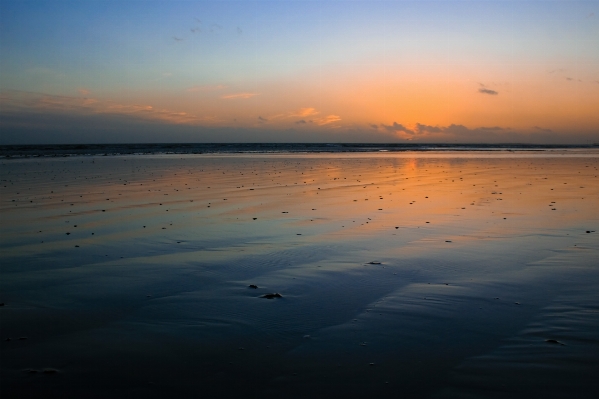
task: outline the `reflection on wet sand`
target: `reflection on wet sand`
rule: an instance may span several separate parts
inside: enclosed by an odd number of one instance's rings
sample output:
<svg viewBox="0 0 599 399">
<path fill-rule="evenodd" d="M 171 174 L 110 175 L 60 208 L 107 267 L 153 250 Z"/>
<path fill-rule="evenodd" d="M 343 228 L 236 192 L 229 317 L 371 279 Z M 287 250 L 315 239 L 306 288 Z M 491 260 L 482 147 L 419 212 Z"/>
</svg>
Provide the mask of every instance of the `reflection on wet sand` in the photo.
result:
<svg viewBox="0 0 599 399">
<path fill-rule="evenodd" d="M 338 395 L 353 397 L 365 395 L 423 397 L 595 397 L 599 391 L 593 380 L 599 355 L 598 323 L 599 243 L 599 158 L 593 153 L 543 154 L 430 153 L 377 154 L 138 156 L 8 160 L 2 161 L 1 246 L 2 390 L 9 396 L 61 394 L 65 397 L 150 396 L 262 397 L 272 394 L 287 397 Z"/>
</svg>

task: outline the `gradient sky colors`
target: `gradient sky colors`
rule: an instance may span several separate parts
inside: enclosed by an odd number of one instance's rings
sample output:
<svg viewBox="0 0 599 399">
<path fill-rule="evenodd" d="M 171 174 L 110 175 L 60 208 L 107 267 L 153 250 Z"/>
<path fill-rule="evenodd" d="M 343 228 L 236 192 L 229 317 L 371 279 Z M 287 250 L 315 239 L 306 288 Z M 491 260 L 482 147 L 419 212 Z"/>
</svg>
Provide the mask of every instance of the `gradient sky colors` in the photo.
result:
<svg viewBox="0 0 599 399">
<path fill-rule="evenodd" d="M 205 142 L 462 142 L 599 143 L 599 1 L 307 1 L 40 1 L 0 1 L 0 143 Z"/>
</svg>

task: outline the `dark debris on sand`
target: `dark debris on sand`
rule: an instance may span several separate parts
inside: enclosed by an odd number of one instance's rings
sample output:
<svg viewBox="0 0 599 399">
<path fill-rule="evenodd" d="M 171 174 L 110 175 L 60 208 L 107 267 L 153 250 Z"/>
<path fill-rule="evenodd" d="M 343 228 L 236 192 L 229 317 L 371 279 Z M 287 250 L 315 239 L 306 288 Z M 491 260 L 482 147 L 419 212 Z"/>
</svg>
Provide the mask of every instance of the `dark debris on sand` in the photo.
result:
<svg viewBox="0 0 599 399">
<path fill-rule="evenodd" d="M 268 293 L 270 294 L 265 294 L 260 297 L 263 298 L 270 299 L 277 298 L 282 298 L 282 295 L 278 293 Z"/>
</svg>

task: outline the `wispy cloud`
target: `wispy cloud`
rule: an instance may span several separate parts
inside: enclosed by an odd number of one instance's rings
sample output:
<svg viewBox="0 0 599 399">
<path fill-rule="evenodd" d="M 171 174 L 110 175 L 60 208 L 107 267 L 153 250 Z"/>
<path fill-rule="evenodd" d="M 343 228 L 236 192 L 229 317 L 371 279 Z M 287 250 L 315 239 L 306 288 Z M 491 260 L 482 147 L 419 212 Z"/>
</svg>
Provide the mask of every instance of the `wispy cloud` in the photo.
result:
<svg viewBox="0 0 599 399">
<path fill-rule="evenodd" d="M 247 99 L 251 98 L 260 94 L 260 93 L 243 92 L 241 93 L 237 93 L 225 95 L 223 95 L 219 98 L 224 99 Z"/>
<path fill-rule="evenodd" d="M 125 115 L 147 120 L 160 121 L 178 124 L 193 124 L 217 122 L 213 117 L 202 117 L 185 112 L 166 109 L 159 109 L 147 104 L 132 103 L 126 104 L 111 101 L 71 96 L 61 96 L 30 92 L 18 91 L 3 92 L 2 104 L 5 111 L 13 112 L 34 111 L 40 111 L 58 114 L 87 115 Z"/>
<path fill-rule="evenodd" d="M 287 112 L 273 115 L 269 117 L 269 120 L 285 119 L 290 118 L 298 118 L 298 117 L 303 119 L 307 117 L 317 115 L 321 113 L 312 107 L 304 107 L 297 110 Z"/>
<path fill-rule="evenodd" d="M 309 107 L 307 108 L 301 108 L 295 113 L 290 115 L 290 116 L 294 116 L 305 117 L 319 114 L 319 113 L 315 108 Z"/>
<path fill-rule="evenodd" d="M 87 96 L 92 92 L 88 89 L 84 88 L 80 88 L 76 91 L 78 91 L 78 93 L 84 96 Z"/>
<path fill-rule="evenodd" d="M 479 86 L 478 92 L 483 94 L 492 95 L 498 95 L 499 93 L 495 90 L 489 89 L 485 84 L 481 83 L 479 83 L 480 88 Z"/>
<path fill-rule="evenodd" d="M 341 120 L 340 116 L 334 115 L 328 115 L 327 117 L 323 118 L 315 119 L 316 124 L 320 126 L 328 125 L 329 124 L 340 121 Z"/>
<path fill-rule="evenodd" d="M 224 28 L 221 25 L 214 23 L 210 26 L 210 31 L 211 33 L 217 31 L 221 30 Z"/>
<path fill-rule="evenodd" d="M 261 117 L 263 116 L 258 116 L 258 120 L 262 121 L 263 122 L 267 122 L 268 120 L 268 119 Z"/>
<path fill-rule="evenodd" d="M 307 122 L 303 119 L 301 120 L 299 120 L 293 123 L 297 124 L 307 124 Z"/>
<path fill-rule="evenodd" d="M 478 91 L 479 93 L 493 95 L 498 95 L 498 92 L 494 90 L 485 88 L 479 88 Z"/>
</svg>

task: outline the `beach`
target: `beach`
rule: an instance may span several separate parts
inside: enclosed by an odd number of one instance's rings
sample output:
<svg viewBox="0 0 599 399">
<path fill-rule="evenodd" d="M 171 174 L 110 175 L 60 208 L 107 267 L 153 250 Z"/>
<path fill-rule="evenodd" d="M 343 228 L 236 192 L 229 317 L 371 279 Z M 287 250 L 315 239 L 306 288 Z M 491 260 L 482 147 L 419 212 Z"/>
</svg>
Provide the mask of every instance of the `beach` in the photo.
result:
<svg viewBox="0 0 599 399">
<path fill-rule="evenodd" d="M 272 154 L 164 154 L 1 159 L 0 319 L 1 387 L 3 397 L 119 398 L 124 397 L 331 397 L 486 398 L 596 398 L 599 394 L 599 167 L 599 152 L 585 149 L 568 151 L 462 151 Z"/>
</svg>

